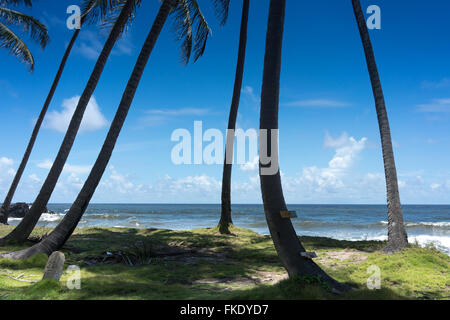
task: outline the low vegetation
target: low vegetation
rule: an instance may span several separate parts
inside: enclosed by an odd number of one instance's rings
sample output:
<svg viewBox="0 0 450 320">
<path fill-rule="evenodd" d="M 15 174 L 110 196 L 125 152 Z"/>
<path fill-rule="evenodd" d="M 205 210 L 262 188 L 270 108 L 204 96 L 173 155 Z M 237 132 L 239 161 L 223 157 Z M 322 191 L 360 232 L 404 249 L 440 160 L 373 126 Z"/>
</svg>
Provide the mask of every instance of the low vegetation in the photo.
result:
<svg viewBox="0 0 450 320">
<path fill-rule="evenodd" d="M 263 236 L 246 229 L 231 227 L 231 235 L 221 235 L 217 229 L 201 229 L 190 231 L 174 231 L 157 229 L 93 228 L 77 229 L 63 250 L 66 257 L 66 266 L 75 265 L 81 267 L 81 290 L 69 290 L 66 285 L 71 273 L 65 271 L 60 281 L 40 281 L 47 258 L 44 254 L 22 261 L 0 260 L 0 299 L 450 299 L 450 257 L 432 248 L 422 248 L 414 246 L 399 253 L 388 255 L 379 252 L 386 243 L 379 241 L 342 241 L 316 237 L 301 237 L 302 242 L 309 251 L 315 251 L 318 256 L 315 260 L 323 269 L 336 279 L 352 286 L 356 289 L 343 295 L 332 294 L 320 278 L 310 277 L 287 279 L 286 272 L 279 262 L 270 237 Z M 366 271 L 371 265 L 379 266 L 381 274 L 381 290 L 368 290 L 366 283 L 371 274 Z M 31 237 L 35 240 L 44 237 L 50 230 L 38 227 Z M 0 247 L 0 253 L 22 248 L 23 246 Z M 1 226 L 0 235 L 6 234 L 13 227 Z"/>
</svg>

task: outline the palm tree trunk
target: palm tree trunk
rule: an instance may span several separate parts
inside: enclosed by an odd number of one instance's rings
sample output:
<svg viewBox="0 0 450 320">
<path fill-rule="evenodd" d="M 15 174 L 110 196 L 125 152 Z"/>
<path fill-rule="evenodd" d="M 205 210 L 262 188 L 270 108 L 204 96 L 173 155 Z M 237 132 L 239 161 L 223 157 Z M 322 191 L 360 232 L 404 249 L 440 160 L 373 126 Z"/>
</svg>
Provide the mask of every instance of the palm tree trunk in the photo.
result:
<svg viewBox="0 0 450 320">
<path fill-rule="evenodd" d="M 122 127 L 124 123 L 138 86 L 151 53 L 170 12 L 174 4 L 174 0 L 165 0 L 162 4 L 139 56 L 124 93 L 116 114 L 102 148 L 88 178 L 78 196 L 69 211 L 51 234 L 42 241 L 34 246 L 24 250 L 3 255 L 1 257 L 12 259 L 24 259 L 32 256 L 38 253 L 45 253 L 49 255 L 63 246 L 75 229 L 86 209 L 100 181 L 110 159 Z"/>
<path fill-rule="evenodd" d="M 126 24 L 134 6 L 135 0 L 128 0 L 116 22 L 110 34 L 98 59 L 90 78 L 77 106 L 59 151 L 50 171 L 40 191 L 29 212 L 15 229 L 3 239 L 8 241 L 11 240 L 22 242 L 26 240 L 34 228 L 45 208 L 55 187 L 72 147 L 83 117 L 85 110 L 96 87 L 111 52 L 123 29 Z"/>
<path fill-rule="evenodd" d="M 26 150 L 9 190 L 0 210 L 0 223 L 7 224 L 9 213 L 9 208 L 11 204 L 13 197 L 24 171 L 28 161 L 36 140 L 39 131 L 55 92 L 66 64 L 67 60 L 81 29 L 76 29 L 68 46 L 63 57 L 56 75 L 43 107 L 38 118 L 34 128 Z"/>
<path fill-rule="evenodd" d="M 373 91 L 381 139 L 387 191 L 388 221 L 388 243 L 384 250 L 386 252 L 393 252 L 401 250 L 409 246 L 403 218 L 398 186 L 398 181 L 388 117 L 386 109 L 384 96 L 374 54 L 365 18 L 361 8 L 360 0 L 352 0 L 353 7 L 364 49 Z"/>
<path fill-rule="evenodd" d="M 221 216 L 219 224 L 219 230 L 222 234 L 229 233 L 229 227 L 232 223 L 231 210 L 231 183 L 232 163 L 228 163 L 227 159 L 233 159 L 234 133 L 239 105 L 243 78 L 245 58 L 247 39 L 247 31 L 249 11 L 249 0 L 244 0 L 241 23 L 238 57 L 232 101 L 229 117 L 227 135 L 227 147 L 225 151 L 225 158 L 223 171 L 222 188 L 222 193 L 221 198 L 222 202 L 221 207 Z"/>
<path fill-rule="evenodd" d="M 326 274 L 323 270 L 310 259 L 301 255 L 305 250 L 298 238 L 290 220 L 282 218 L 280 212 L 288 210 L 283 195 L 280 173 L 279 169 L 274 175 L 266 175 L 261 171 L 264 167 L 260 159 L 260 176 L 262 196 L 266 218 L 270 232 L 275 248 L 282 263 L 290 276 L 319 275 L 325 281 L 331 285 L 333 289 L 340 291 L 347 289 L 345 285 L 339 283 Z M 267 32 L 261 101 L 260 129 L 267 130 L 269 156 L 274 159 L 278 159 L 278 151 L 276 147 L 271 150 L 271 130 L 278 130 L 279 93 L 283 35 L 286 0 L 271 0 Z M 262 142 L 263 135 L 260 134 L 260 146 Z"/>
</svg>

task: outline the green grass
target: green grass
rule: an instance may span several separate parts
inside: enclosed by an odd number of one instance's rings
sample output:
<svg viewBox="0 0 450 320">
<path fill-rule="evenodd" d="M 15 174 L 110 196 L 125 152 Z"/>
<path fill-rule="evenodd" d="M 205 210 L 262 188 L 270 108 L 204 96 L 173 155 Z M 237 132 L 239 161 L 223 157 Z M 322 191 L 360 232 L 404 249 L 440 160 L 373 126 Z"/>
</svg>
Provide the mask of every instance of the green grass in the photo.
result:
<svg viewBox="0 0 450 320">
<path fill-rule="evenodd" d="M 66 257 L 66 269 L 70 264 L 81 267 L 81 290 L 69 290 L 66 285 L 70 275 L 66 270 L 60 281 L 40 281 L 47 258 L 41 255 L 22 261 L 0 260 L 0 299 L 450 299 L 450 257 L 432 248 L 413 247 L 396 254 L 386 255 L 380 252 L 385 242 L 377 241 L 364 241 L 354 242 L 315 237 L 300 237 L 308 251 L 315 251 L 318 255 L 316 262 L 328 273 L 336 279 L 352 286 L 356 289 L 343 295 L 335 295 L 318 279 L 309 277 L 286 279 L 286 272 L 279 262 L 270 237 L 263 236 L 246 229 L 232 227 L 232 235 L 220 235 L 216 228 L 187 231 L 175 231 L 156 229 L 141 230 L 120 228 L 78 228 L 63 251 Z M 379 266 L 381 273 L 381 290 L 369 290 L 366 285 L 368 268 L 373 265 Z M 0 252 L 7 252 L 27 247 L 28 245 L 0 247 Z M 42 236 L 50 230 L 38 227 L 33 236 Z M 12 227 L 3 225 L 0 229 L 0 236 L 5 235 Z"/>
</svg>

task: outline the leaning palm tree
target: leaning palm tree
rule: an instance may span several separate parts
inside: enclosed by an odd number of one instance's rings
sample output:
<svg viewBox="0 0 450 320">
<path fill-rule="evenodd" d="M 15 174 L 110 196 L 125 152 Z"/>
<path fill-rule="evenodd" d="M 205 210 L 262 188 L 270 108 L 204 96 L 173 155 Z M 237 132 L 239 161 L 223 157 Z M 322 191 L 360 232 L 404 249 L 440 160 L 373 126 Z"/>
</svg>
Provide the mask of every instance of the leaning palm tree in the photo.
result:
<svg viewBox="0 0 450 320">
<path fill-rule="evenodd" d="M 95 163 L 82 189 L 68 212 L 52 233 L 41 242 L 27 249 L 2 255 L 2 257 L 12 259 L 24 259 L 39 253 L 51 254 L 52 252 L 61 248 L 72 234 L 85 211 L 98 185 L 107 166 L 115 146 L 116 142 L 126 118 L 145 68 L 155 44 L 170 13 L 173 12 L 175 19 L 175 26 L 180 40 L 184 39 L 182 46 L 182 59 L 186 64 L 190 60 L 191 52 L 194 51 L 194 62 L 204 53 L 208 37 L 211 31 L 200 9 L 196 0 L 164 0 L 161 5 L 152 27 L 143 46 L 127 85 L 115 116 L 101 150 Z M 196 31 L 195 39 L 193 36 Z"/>
<path fill-rule="evenodd" d="M 249 11 L 249 0 L 243 0 L 243 5 L 238 54 L 238 58 L 235 77 L 234 87 L 228 122 L 227 141 L 225 152 L 225 158 L 223 170 L 221 202 L 221 217 L 219 223 L 219 229 L 220 233 L 225 234 L 229 233 L 229 227 L 232 223 L 231 208 L 231 180 L 234 137 L 234 133 L 238 111 L 242 86 L 247 38 L 247 31 Z"/>
<path fill-rule="evenodd" d="M 80 98 L 56 158 L 44 183 L 38 195 L 28 213 L 14 230 L 5 237 L 1 242 L 10 241 L 22 242 L 26 240 L 36 225 L 40 217 L 44 211 L 66 162 L 80 126 L 84 113 L 92 95 L 98 83 L 109 56 L 116 42 L 119 38 L 127 24 L 134 15 L 136 5 L 140 3 L 140 0 L 108 0 L 107 3 L 111 5 L 108 13 L 111 20 L 115 21 L 111 31 L 101 53 L 100 54 L 83 93 Z"/>
<path fill-rule="evenodd" d="M 77 28 L 74 33 L 66 49 L 51 87 L 34 127 L 33 131 L 24 155 L 12 182 L 6 197 L 0 209 L 0 223 L 7 224 L 9 213 L 9 208 L 19 183 L 27 164 L 42 124 L 59 82 L 66 64 L 68 58 L 76 40 L 80 32 L 80 28 Z M 81 19 L 81 25 L 83 25 L 87 18 L 91 23 L 96 21 L 99 16 L 103 18 L 106 14 L 107 0 L 85 0 L 83 3 L 83 13 Z"/>
<path fill-rule="evenodd" d="M 347 287 L 328 276 L 322 269 L 309 258 L 297 236 L 290 219 L 282 217 L 281 213 L 287 209 L 282 189 L 280 173 L 278 166 L 278 150 L 277 146 L 278 130 L 279 94 L 282 47 L 286 0 L 271 0 L 266 38 L 266 43 L 261 100 L 260 123 L 260 133 L 267 132 L 267 135 L 260 134 L 260 177 L 262 196 L 266 218 L 272 239 L 279 257 L 290 277 L 310 275 L 319 276 L 330 285 L 333 289 L 341 291 L 346 289 Z M 273 159 L 271 165 L 277 169 L 272 172 L 265 172 L 269 167 L 261 157 L 265 149 L 263 145 L 267 146 L 267 155 Z"/>
<path fill-rule="evenodd" d="M 384 249 L 385 252 L 393 252 L 401 250 L 409 246 L 403 218 L 398 186 L 398 181 L 391 136 L 390 129 L 383 92 L 376 62 L 366 22 L 359 0 L 352 0 L 353 7 L 363 46 L 375 100 L 375 104 L 381 138 L 387 193 L 388 217 L 388 241 L 387 245 Z"/>
<path fill-rule="evenodd" d="M 0 47 L 3 48 L 8 49 L 11 54 L 15 56 L 21 61 L 29 65 L 30 71 L 33 71 L 35 64 L 33 56 L 30 50 L 26 44 L 11 28 L 14 27 L 21 27 L 24 33 L 29 33 L 31 39 L 35 41 L 43 48 L 45 48 L 49 40 L 48 32 L 46 26 L 33 17 L 6 7 L 9 5 L 18 5 L 23 4 L 29 7 L 33 6 L 31 0 L 0 0 Z"/>
</svg>

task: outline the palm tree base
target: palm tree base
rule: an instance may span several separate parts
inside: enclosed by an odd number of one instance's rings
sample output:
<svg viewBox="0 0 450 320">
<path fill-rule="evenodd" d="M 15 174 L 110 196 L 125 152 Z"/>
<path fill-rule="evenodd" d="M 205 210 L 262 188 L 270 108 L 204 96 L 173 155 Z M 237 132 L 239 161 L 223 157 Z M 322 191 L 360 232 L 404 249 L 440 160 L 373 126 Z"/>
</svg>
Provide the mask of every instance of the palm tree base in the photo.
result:
<svg viewBox="0 0 450 320">
<path fill-rule="evenodd" d="M 32 248 L 29 248 L 18 251 L 8 253 L 0 254 L 0 258 L 4 259 L 17 260 L 22 260 L 33 257 L 35 255 L 39 253 L 43 253 L 45 252 L 40 252 L 35 250 L 34 247 L 30 247 Z"/>
<path fill-rule="evenodd" d="M 301 278 L 311 276 L 316 277 L 320 277 L 321 281 L 325 283 L 329 286 L 331 292 L 335 294 L 342 294 L 346 292 L 355 289 L 351 287 L 334 279 L 330 276 L 324 271 L 312 260 L 308 258 L 299 258 L 302 260 L 294 264 L 296 265 L 291 265 L 289 269 L 287 268 L 289 275 L 289 277 L 299 277 Z"/>
<path fill-rule="evenodd" d="M 388 244 L 381 250 L 386 254 L 392 254 L 398 252 L 399 252 L 410 247 L 409 243 L 399 242 L 389 242 L 388 240 Z"/>
<path fill-rule="evenodd" d="M 231 223 L 220 223 L 218 226 L 219 232 L 222 234 L 231 234 L 231 231 L 229 230 L 232 225 Z"/>
<path fill-rule="evenodd" d="M 7 217 L 8 215 L 6 211 L 3 207 L 3 205 L 0 209 L 0 224 L 8 225 L 7 221 L 8 219 Z"/>
</svg>

